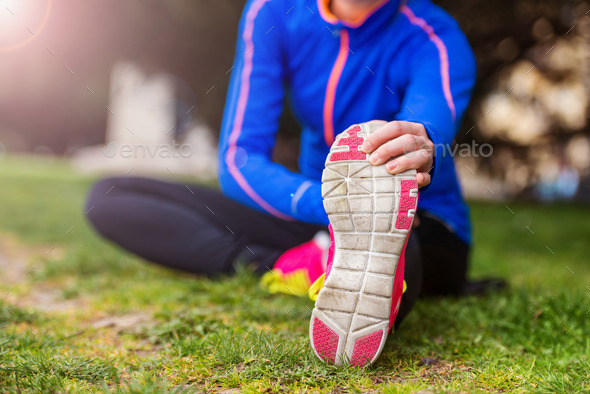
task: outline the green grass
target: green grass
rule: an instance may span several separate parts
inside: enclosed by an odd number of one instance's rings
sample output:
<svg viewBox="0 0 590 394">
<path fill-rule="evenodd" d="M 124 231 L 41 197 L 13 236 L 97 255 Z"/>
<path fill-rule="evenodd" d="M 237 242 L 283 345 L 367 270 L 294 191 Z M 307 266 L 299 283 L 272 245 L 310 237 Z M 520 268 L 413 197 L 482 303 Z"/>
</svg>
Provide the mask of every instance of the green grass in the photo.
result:
<svg viewBox="0 0 590 394">
<path fill-rule="evenodd" d="M 421 300 L 397 333 L 391 336 L 379 361 L 371 368 L 339 368 L 321 363 L 312 354 L 306 335 L 312 302 L 302 298 L 268 295 L 259 289 L 257 278 L 245 270 L 232 277 L 210 280 L 170 271 L 140 261 L 96 237 L 84 221 L 83 200 L 92 179 L 76 174 L 62 162 L 12 157 L 0 159 L 0 268 L 13 273 L 0 278 L 0 391 L 122 391 L 126 392 L 239 390 L 247 392 L 272 391 L 362 391 L 411 392 L 422 391 L 590 391 L 590 267 L 588 263 L 590 226 L 588 206 L 471 203 L 475 232 L 472 275 L 501 275 L 508 278 L 512 287 L 508 291 L 482 298 Z"/>
</svg>

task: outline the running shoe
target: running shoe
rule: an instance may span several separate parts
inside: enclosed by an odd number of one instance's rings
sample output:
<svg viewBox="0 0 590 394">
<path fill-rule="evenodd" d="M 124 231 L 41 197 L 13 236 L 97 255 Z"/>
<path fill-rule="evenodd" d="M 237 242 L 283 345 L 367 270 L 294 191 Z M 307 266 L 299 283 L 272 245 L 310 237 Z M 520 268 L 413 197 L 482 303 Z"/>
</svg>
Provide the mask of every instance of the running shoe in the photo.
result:
<svg viewBox="0 0 590 394">
<path fill-rule="evenodd" d="M 321 277 L 311 290 L 320 288 L 310 322 L 310 340 L 315 353 L 320 359 L 337 365 L 348 364 L 361 366 L 373 363 L 380 354 L 399 310 L 404 287 L 404 250 L 411 230 L 418 201 L 418 189 L 415 169 L 394 176 L 386 171 L 385 165 L 373 166 L 368 162 L 368 155 L 359 150 L 366 136 L 379 128 L 382 124 L 371 122 L 352 126 L 337 137 L 327 158 L 322 178 L 322 192 L 325 207 L 333 232 L 334 249 L 332 258 L 328 260 L 325 279 Z"/>
<path fill-rule="evenodd" d="M 323 275 L 326 269 L 328 254 L 328 248 L 330 244 L 330 237 L 326 231 L 320 231 L 315 235 L 313 239 L 300 245 L 290 249 L 283 253 L 277 260 L 272 269 L 265 273 L 261 279 L 260 284 L 263 289 L 271 293 L 283 293 L 298 296 L 308 296 L 311 285 L 317 281 L 319 277 Z"/>
</svg>

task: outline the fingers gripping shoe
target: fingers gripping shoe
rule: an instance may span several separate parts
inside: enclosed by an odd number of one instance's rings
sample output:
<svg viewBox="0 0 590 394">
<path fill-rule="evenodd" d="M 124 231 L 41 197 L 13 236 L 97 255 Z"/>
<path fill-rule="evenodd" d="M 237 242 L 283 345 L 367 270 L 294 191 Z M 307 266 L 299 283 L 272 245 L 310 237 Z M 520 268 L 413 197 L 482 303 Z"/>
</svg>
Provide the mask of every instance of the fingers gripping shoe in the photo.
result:
<svg viewBox="0 0 590 394">
<path fill-rule="evenodd" d="M 403 292 L 404 262 L 403 256 L 418 202 L 418 191 L 415 169 L 394 176 L 386 172 L 385 165 L 373 166 L 368 161 L 368 155 L 358 150 L 364 138 L 380 126 L 375 123 L 365 123 L 351 127 L 337 137 L 327 158 L 322 178 L 322 192 L 325 207 L 333 232 L 334 247 L 323 286 L 319 292 L 310 322 L 310 338 L 315 353 L 322 360 L 340 365 L 346 363 L 360 366 L 374 362 L 380 354 L 399 309 Z"/>
</svg>

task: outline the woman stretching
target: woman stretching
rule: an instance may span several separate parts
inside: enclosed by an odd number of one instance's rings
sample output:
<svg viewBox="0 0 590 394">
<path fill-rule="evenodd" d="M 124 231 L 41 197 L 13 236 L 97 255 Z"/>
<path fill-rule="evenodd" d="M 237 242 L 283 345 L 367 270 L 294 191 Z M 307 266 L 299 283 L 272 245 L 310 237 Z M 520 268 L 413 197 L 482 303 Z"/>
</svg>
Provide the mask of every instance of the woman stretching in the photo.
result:
<svg viewBox="0 0 590 394">
<path fill-rule="evenodd" d="M 452 157 L 445 155 L 457 132 L 470 97 L 475 78 L 474 56 L 456 21 L 429 0 L 250 0 L 245 7 L 241 22 L 219 146 L 219 182 L 223 193 L 202 187 L 143 178 L 124 177 L 102 180 L 94 186 L 87 201 L 88 218 L 99 234 L 148 261 L 185 271 L 209 275 L 233 272 L 236 263 L 251 264 L 262 277 L 264 288 L 317 298 L 310 325 L 311 343 L 318 357 L 329 362 L 362 365 L 376 360 L 392 327 L 400 323 L 420 295 L 458 295 L 486 290 L 490 283 L 465 281 L 471 237 L 469 213 L 460 191 Z M 287 97 L 302 129 L 298 174 L 271 160 L 284 101 Z"/>
</svg>

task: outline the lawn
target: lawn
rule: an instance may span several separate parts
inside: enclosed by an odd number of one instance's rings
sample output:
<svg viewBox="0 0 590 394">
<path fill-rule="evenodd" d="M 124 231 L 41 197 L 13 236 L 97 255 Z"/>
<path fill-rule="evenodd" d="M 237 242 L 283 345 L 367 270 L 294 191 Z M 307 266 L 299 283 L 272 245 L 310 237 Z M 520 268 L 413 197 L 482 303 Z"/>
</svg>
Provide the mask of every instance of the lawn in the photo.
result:
<svg viewBox="0 0 590 394">
<path fill-rule="evenodd" d="M 471 203 L 475 231 L 472 276 L 503 275 L 510 281 L 510 290 L 483 298 L 423 299 L 401 327 L 389 340 L 379 361 L 371 368 L 338 368 L 319 362 L 311 352 L 307 332 L 312 302 L 299 297 L 268 295 L 259 289 L 257 278 L 243 269 L 237 276 L 212 280 L 174 272 L 150 265 L 98 239 L 84 221 L 83 199 L 93 179 L 74 173 L 64 162 L 10 157 L 0 159 L 0 354 L 0 391 L 99 391 L 116 390 L 136 392 L 171 391 L 347 391 L 410 392 L 421 391 L 590 391 L 590 211 L 588 207 L 561 205 L 548 206 L 519 203 Z"/>
</svg>

